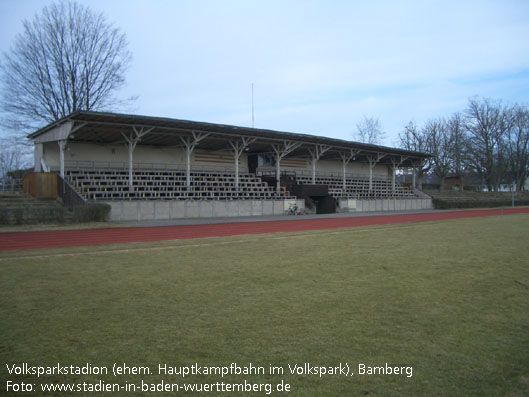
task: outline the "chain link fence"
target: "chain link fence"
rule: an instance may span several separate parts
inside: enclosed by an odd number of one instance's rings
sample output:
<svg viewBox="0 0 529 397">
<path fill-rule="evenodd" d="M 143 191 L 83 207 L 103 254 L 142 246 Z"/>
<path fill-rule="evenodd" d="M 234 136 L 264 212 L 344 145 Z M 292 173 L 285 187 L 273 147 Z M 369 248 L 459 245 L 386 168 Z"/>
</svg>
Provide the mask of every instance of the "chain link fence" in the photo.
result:
<svg viewBox="0 0 529 397">
<path fill-rule="evenodd" d="M 17 192 L 22 191 L 22 183 L 23 179 L 21 178 L 4 177 L 0 178 L 0 192 Z"/>
</svg>

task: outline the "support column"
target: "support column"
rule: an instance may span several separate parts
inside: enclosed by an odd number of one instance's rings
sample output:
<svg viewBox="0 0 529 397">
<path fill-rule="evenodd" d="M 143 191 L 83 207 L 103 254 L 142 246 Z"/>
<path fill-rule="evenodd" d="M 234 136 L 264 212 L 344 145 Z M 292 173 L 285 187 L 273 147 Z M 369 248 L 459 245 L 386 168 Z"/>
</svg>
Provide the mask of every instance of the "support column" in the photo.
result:
<svg viewBox="0 0 529 397">
<path fill-rule="evenodd" d="M 399 166 L 408 158 L 404 156 L 400 156 L 399 158 L 393 157 L 391 158 L 392 170 L 392 192 L 393 196 L 395 195 L 396 187 L 396 171 Z"/>
<path fill-rule="evenodd" d="M 129 181 L 129 191 L 133 191 L 133 153 L 136 146 L 143 136 L 152 131 L 154 127 L 149 128 L 132 126 L 132 132 L 130 132 L 128 136 L 125 133 L 121 132 L 121 134 L 125 141 L 128 151 L 128 159 Z"/>
<path fill-rule="evenodd" d="M 136 142 L 134 143 L 129 143 L 128 146 L 128 158 L 129 178 L 129 191 L 133 191 L 133 152 L 135 148 L 136 144 Z"/>
<path fill-rule="evenodd" d="M 315 145 L 314 148 L 308 148 L 310 155 L 311 153 L 312 161 L 312 184 L 316 184 L 316 163 L 324 153 L 330 149 L 330 146 L 322 145 Z"/>
<path fill-rule="evenodd" d="M 53 128 L 51 131 L 38 137 L 34 141 L 34 161 L 35 159 L 34 170 L 37 172 L 49 172 L 49 169 L 46 165 L 43 158 L 43 143 L 57 142 L 59 149 L 59 162 L 60 174 L 63 178 L 65 173 L 64 156 L 64 150 L 70 136 L 76 131 L 84 127 L 88 123 L 83 123 L 75 124 L 75 122 L 71 120 L 67 120 Z"/>
<path fill-rule="evenodd" d="M 396 181 L 396 168 L 398 168 L 394 165 L 396 164 L 392 164 L 392 194 L 393 196 L 395 195 L 396 185 L 395 187 Z"/>
<path fill-rule="evenodd" d="M 377 152 L 376 154 L 372 154 L 367 156 L 367 158 L 369 165 L 369 192 L 372 192 L 373 188 L 372 186 L 373 174 L 373 170 L 376 165 L 385 155 L 384 153 Z"/>
<path fill-rule="evenodd" d="M 191 156 L 193 149 L 194 151 L 194 146 L 186 146 L 186 184 L 187 188 L 190 188 L 191 184 Z"/>
<path fill-rule="evenodd" d="M 346 162 L 344 158 L 342 161 L 343 169 L 342 186 L 342 195 L 345 195 L 346 189 L 347 191 L 346 180 L 346 171 L 347 165 L 349 161 Z"/>
<path fill-rule="evenodd" d="M 276 193 L 279 194 L 280 192 L 281 187 L 280 186 L 280 174 L 281 176 L 280 167 L 280 163 L 281 159 L 279 157 L 276 161 Z"/>
<path fill-rule="evenodd" d="M 342 160 L 343 170 L 343 176 L 342 183 L 343 183 L 342 190 L 343 188 L 342 196 L 346 196 L 346 169 L 347 165 L 350 161 L 355 159 L 356 155 L 361 151 L 358 150 L 350 149 L 350 151 L 348 152 L 339 152 L 339 154 Z"/>
<path fill-rule="evenodd" d="M 60 175 L 64 180 L 65 174 L 64 155 L 64 151 L 66 146 L 67 140 L 59 140 L 57 142 L 59 146 L 59 154 Z"/>
<path fill-rule="evenodd" d="M 34 172 L 42 172 L 42 166 L 41 166 L 43 154 L 43 144 L 41 143 L 35 143 L 34 146 Z"/>
<path fill-rule="evenodd" d="M 278 195 L 280 192 L 280 177 L 281 173 L 280 168 L 280 161 L 287 155 L 299 147 L 303 143 L 299 142 L 287 141 L 283 141 L 283 145 L 279 145 L 273 144 L 272 146 L 274 153 L 276 161 L 276 180 L 277 178 L 276 187 L 276 191 Z"/>
<path fill-rule="evenodd" d="M 191 155 L 198 143 L 209 135 L 209 133 L 199 132 L 192 131 L 192 136 L 188 136 L 184 137 L 180 136 L 180 138 L 184 145 L 186 152 L 186 185 L 188 189 L 191 187 Z"/>
<path fill-rule="evenodd" d="M 412 167 L 412 181 L 413 189 L 416 189 L 416 168 L 414 167 Z"/>
<path fill-rule="evenodd" d="M 240 141 L 231 141 L 229 142 L 232 148 L 232 153 L 234 157 L 235 167 L 235 184 L 236 192 L 239 193 L 239 161 L 241 156 L 244 151 L 251 143 L 255 142 L 256 138 L 249 138 L 243 136 Z"/>
</svg>

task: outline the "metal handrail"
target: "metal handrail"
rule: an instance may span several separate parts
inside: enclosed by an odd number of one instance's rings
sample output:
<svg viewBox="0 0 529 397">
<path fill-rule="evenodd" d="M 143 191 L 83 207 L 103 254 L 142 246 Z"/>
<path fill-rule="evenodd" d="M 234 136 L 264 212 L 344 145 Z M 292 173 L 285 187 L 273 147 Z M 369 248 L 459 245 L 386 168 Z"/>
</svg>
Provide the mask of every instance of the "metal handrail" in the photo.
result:
<svg viewBox="0 0 529 397">
<path fill-rule="evenodd" d="M 312 177 L 312 171 L 306 170 L 299 170 L 281 169 L 281 175 L 294 175 L 297 177 Z M 316 171 L 316 178 L 333 178 L 343 180 L 343 172 L 324 172 Z M 275 176 L 277 171 L 275 167 L 258 167 L 256 171 L 256 175 L 259 176 L 271 175 Z M 368 180 L 369 176 L 364 174 L 352 173 L 346 173 L 346 179 L 353 179 Z M 375 181 L 382 181 L 387 182 L 392 180 L 392 178 L 378 175 L 373 175 L 372 180 Z"/>
<path fill-rule="evenodd" d="M 337 171 L 339 172 L 322 172 L 316 171 L 316 177 L 324 178 L 328 178 L 343 179 L 343 172 Z M 369 175 L 354 173 L 346 172 L 346 179 L 359 179 L 364 180 L 369 179 Z M 312 177 L 312 171 L 306 170 L 298 170 L 300 171 L 295 171 L 297 176 Z M 390 177 L 383 176 L 377 175 L 373 175 L 372 180 L 375 181 L 390 181 L 393 179 Z"/>
<path fill-rule="evenodd" d="M 128 170 L 129 166 L 128 162 L 93 161 L 71 160 L 67 160 L 65 163 L 65 168 L 69 170 L 89 170 L 110 169 L 115 170 L 117 169 Z M 138 171 L 146 170 L 159 171 L 165 171 L 174 170 L 185 171 L 188 165 L 179 163 L 175 164 L 159 163 L 133 163 L 133 170 Z M 226 166 L 203 165 L 191 164 L 191 172 L 235 172 L 235 168 L 234 165 Z M 239 173 L 247 173 L 248 169 L 245 167 L 239 167 Z"/>
<path fill-rule="evenodd" d="M 74 206 L 83 205 L 87 202 L 65 179 L 64 179 L 59 175 L 57 175 L 57 185 L 58 195 L 61 199 L 64 206 L 71 210 Z"/>
</svg>

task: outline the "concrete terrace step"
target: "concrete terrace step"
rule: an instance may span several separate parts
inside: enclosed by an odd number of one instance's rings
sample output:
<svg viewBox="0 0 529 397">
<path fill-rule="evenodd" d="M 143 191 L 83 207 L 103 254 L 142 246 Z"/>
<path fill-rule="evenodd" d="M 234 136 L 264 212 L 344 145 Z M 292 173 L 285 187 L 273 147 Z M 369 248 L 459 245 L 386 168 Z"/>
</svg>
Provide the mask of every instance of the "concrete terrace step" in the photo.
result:
<svg viewBox="0 0 529 397">
<path fill-rule="evenodd" d="M 56 201 L 52 200 L 38 200 L 26 195 L 22 193 L 16 193 L 10 194 L 2 193 L 0 196 L 0 224 L 23 224 L 46 223 L 53 223 L 70 222 L 72 219 L 72 214 Z"/>
</svg>

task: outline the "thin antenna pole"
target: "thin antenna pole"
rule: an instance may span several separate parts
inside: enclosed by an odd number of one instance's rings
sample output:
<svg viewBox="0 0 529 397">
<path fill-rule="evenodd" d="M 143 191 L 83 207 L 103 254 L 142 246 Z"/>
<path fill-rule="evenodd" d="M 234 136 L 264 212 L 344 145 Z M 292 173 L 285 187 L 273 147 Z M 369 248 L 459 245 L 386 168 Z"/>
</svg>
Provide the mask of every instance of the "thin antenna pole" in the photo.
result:
<svg viewBox="0 0 529 397">
<path fill-rule="evenodd" d="M 254 128 L 254 85 L 252 82 L 252 128 Z"/>
</svg>

